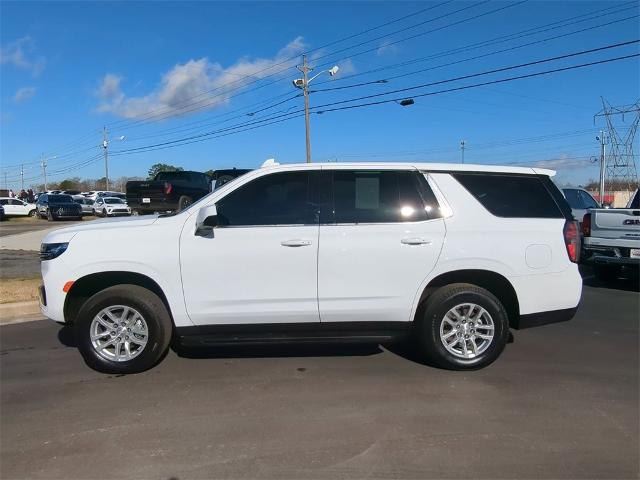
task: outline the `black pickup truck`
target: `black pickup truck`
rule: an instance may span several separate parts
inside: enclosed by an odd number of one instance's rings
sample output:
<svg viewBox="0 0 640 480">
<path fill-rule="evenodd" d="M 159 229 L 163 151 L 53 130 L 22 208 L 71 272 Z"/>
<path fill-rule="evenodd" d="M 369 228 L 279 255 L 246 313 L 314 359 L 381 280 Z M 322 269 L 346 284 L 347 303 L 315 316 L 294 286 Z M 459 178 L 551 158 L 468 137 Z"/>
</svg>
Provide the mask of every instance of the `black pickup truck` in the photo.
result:
<svg viewBox="0 0 640 480">
<path fill-rule="evenodd" d="M 183 171 L 159 172 L 152 181 L 129 181 L 126 185 L 126 198 L 129 206 L 134 214 L 147 214 L 157 212 L 181 211 L 189 205 L 211 192 L 212 188 L 216 188 L 229 181 L 251 170 L 241 169 L 215 170 L 212 177 L 203 172 Z M 216 186 L 211 186 L 214 181 Z"/>
<path fill-rule="evenodd" d="M 179 211 L 211 192 L 212 188 L 210 178 L 204 172 L 186 171 L 173 171 L 169 172 L 159 172 L 152 181 L 129 181 L 126 185 L 126 196 L 127 202 L 134 214 L 144 214 L 158 212 Z"/>
</svg>

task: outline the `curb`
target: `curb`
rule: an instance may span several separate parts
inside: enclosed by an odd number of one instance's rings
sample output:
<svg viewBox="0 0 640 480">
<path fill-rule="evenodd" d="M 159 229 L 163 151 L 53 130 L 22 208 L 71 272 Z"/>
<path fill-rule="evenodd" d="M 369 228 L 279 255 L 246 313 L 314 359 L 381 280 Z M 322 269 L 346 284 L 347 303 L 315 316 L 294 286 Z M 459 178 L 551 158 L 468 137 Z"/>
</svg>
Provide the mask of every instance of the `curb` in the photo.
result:
<svg viewBox="0 0 640 480">
<path fill-rule="evenodd" d="M 37 319 L 33 317 L 42 318 L 39 301 L 28 301 L 26 302 L 17 302 L 5 304 L 0 304 L 0 325 L 3 325 L 15 323 L 19 323 L 23 321 L 29 321 Z"/>
</svg>

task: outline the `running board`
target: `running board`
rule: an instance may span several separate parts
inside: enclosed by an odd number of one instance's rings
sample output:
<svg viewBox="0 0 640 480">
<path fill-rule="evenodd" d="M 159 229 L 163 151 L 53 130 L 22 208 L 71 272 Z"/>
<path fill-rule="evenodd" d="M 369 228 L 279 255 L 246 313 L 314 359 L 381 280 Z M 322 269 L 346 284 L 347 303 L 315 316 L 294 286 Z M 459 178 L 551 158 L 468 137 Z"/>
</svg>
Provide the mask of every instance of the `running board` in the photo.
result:
<svg viewBox="0 0 640 480">
<path fill-rule="evenodd" d="M 250 345 L 299 343 L 387 343 L 399 340 L 405 337 L 408 333 L 412 324 L 408 322 L 333 322 L 329 324 L 266 324 L 244 325 L 217 325 L 177 328 L 176 332 L 180 345 L 187 346 L 235 345 L 240 344 Z"/>
</svg>

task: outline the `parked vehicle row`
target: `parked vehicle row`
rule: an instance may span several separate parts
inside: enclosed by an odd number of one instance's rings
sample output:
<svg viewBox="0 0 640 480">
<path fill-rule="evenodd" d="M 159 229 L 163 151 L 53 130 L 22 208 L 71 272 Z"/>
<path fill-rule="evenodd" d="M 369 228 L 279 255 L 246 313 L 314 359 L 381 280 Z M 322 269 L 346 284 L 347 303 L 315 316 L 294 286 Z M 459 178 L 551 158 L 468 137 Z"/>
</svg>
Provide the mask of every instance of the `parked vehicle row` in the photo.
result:
<svg viewBox="0 0 640 480">
<path fill-rule="evenodd" d="M 534 168 L 443 164 L 354 164 L 272 164 L 243 175 L 176 214 L 134 217 L 105 223 L 77 225 L 48 233 L 41 246 L 43 286 L 40 291 L 42 313 L 55 321 L 73 326 L 84 361 L 99 371 L 129 373 L 150 369 L 163 358 L 172 340 L 185 345 L 219 345 L 242 342 L 254 343 L 343 341 L 388 342 L 405 337 L 416 343 L 429 361 L 448 369 L 469 370 L 482 368 L 497 359 L 507 344 L 510 328 L 522 328 L 571 319 L 581 298 L 582 280 L 577 266 L 580 250 L 580 233 L 566 201 L 550 178 L 556 172 Z M 95 249 L 108 237 L 109 249 Z"/>
</svg>

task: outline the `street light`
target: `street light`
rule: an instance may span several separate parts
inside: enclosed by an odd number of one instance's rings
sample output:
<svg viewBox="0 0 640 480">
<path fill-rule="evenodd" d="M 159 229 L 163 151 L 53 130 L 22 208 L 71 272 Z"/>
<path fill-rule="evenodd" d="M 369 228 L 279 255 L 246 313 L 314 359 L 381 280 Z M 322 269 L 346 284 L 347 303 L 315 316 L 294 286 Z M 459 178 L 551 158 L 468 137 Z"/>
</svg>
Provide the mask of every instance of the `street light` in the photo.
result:
<svg viewBox="0 0 640 480">
<path fill-rule="evenodd" d="M 303 54 L 303 65 L 297 67 L 303 74 L 303 78 L 293 80 L 293 85 L 297 88 L 302 89 L 304 94 L 305 116 L 306 142 L 306 159 L 307 163 L 311 163 L 311 153 L 310 130 L 309 105 L 309 83 L 319 76 L 324 73 L 329 73 L 329 75 L 333 77 L 338 73 L 339 69 L 337 65 L 327 70 L 323 70 L 312 77 L 308 79 L 308 75 L 313 69 L 307 65 L 307 56 Z"/>
<path fill-rule="evenodd" d="M 47 161 L 49 160 L 56 159 L 58 155 L 50 157 L 46 158 L 45 159 L 44 154 L 42 154 L 41 159 L 41 164 L 43 172 L 44 188 L 45 193 L 47 190 L 47 178 L 46 173 Z"/>
<path fill-rule="evenodd" d="M 105 172 L 105 186 L 106 186 L 105 190 L 108 191 L 109 189 L 109 184 L 108 161 L 108 148 L 110 141 L 108 137 L 108 131 L 105 125 L 103 128 L 103 136 L 102 147 L 104 152 Z M 123 134 L 122 136 L 118 137 L 118 140 L 122 141 L 126 138 Z"/>
</svg>

